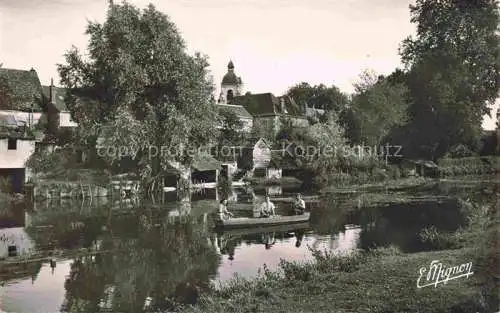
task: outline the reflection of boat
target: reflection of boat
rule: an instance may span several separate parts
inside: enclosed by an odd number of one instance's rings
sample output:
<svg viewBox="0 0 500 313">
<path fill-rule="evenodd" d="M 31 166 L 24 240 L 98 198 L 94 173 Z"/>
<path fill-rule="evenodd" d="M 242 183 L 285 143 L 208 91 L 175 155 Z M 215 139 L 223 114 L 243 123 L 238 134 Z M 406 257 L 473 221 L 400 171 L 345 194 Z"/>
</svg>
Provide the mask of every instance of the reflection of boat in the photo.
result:
<svg viewBox="0 0 500 313">
<path fill-rule="evenodd" d="M 271 197 L 271 201 L 278 202 L 292 202 L 296 201 L 296 198 L 291 196 L 289 197 Z M 303 196 L 301 197 L 306 203 L 309 202 L 318 202 L 320 201 L 320 197 L 318 196 Z"/>
<path fill-rule="evenodd" d="M 347 230 L 353 229 L 357 229 L 362 228 L 358 225 L 350 224 L 346 224 L 345 226 L 344 224 L 344 229 Z"/>
<path fill-rule="evenodd" d="M 310 226 L 308 221 L 299 223 L 280 225 L 275 225 L 256 227 L 241 227 L 234 229 L 225 230 L 221 232 L 222 235 L 229 236 L 244 236 L 257 234 L 264 233 L 286 233 L 298 230 L 307 230 Z"/>
<path fill-rule="evenodd" d="M 225 220 L 220 221 L 216 221 L 216 226 L 220 228 L 241 228 L 259 226 L 269 226 L 276 225 L 293 224 L 305 222 L 309 221 L 310 213 L 307 212 L 302 215 L 282 216 L 278 215 L 273 217 L 265 218 L 232 218 Z"/>
</svg>

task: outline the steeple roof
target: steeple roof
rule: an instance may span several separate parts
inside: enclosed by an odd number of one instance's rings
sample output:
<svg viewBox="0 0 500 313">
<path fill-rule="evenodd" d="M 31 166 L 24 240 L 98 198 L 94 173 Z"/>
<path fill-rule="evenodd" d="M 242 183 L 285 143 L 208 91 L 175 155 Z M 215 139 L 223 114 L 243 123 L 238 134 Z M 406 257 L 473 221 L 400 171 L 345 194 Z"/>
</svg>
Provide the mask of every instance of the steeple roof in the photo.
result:
<svg viewBox="0 0 500 313">
<path fill-rule="evenodd" d="M 234 65 L 231 59 L 228 64 L 228 72 L 223 76 L 222 83 L 224 85 L 241 85 L 242 83 L 242 81 L 240 77 L 236 76 L 236 75 L 234 72 Z"/>
</svg>

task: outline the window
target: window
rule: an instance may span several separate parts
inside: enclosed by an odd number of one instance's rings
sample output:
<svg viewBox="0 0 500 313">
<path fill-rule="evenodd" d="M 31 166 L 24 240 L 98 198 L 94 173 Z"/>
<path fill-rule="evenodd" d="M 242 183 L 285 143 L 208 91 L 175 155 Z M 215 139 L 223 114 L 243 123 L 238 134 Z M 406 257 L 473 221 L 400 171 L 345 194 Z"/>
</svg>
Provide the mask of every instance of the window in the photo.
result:
<svg viewBox="0 0 500 313">
<path fill-rule="evenodd" d="M 17 247 L 14 245 L 9 245 L 8 248 L 8 256 L 11 257 L 17 256 Z"/>
<path fill-rule="evenodd" d="M 232 101 L 234 97 L 233 90 L 232 91 L 231 89 L 227 91 L 227 97 L 226 99 L 228 104 L 230 104 Z"/>
<path fill-rule="evenodd" d="M 17 140 L 15 139 L 8 139 L 8 150 L 17 150 Z"/>
</svg>

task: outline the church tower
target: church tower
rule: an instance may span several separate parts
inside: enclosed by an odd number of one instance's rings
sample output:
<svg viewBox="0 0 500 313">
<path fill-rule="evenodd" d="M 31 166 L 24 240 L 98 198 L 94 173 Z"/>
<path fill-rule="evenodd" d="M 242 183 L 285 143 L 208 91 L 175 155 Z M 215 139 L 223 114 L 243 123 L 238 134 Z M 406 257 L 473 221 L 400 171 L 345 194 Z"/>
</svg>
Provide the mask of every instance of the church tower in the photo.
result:
<svg viewBox="0 0 500 313">
<path fill-rule="evenodd" d="M 221 93 L 219 97 L 219 103 L 224 104 L 231 104 L 233 98 L 237 96 L 242 96 L 242 90 L 243 84 L 241 78 L 237 76 L 234 72 L 234 65 L 231 60 L 228 65 L 228 71 L 224 76 L 222 80 L 221 87 Z"/>
</svg>

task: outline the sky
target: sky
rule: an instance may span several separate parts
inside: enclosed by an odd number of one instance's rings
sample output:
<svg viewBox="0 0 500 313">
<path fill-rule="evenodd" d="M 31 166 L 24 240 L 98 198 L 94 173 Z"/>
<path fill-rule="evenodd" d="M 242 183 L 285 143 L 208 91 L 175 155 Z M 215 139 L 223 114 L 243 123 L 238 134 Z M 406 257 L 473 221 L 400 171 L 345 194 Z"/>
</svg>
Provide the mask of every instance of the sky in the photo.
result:
<svg viewBox="0 0 500 313">
<path fill-rule="evenodd" d="M 402 40 L 413 33 L 415 28 L 410 22 L 409 5 L 412 0 L 225 0 L 128 0 L 142 9 L 152 2 L 160 10 L 168 15 L 177 26 L 186 42 L 190 52 L 198 51 L 208 55 L 215 83 L 220 87 L 220 81 L 227 70 L 229 60 L 233 61 L 236 73 L 244 81 L 244 90 L 254 93 L 271 92 L 277 95 L 283 94 L 290 86 L 303 81 L 315 84 L 335 85 L 345 92 L 353 93 L 353 84 L 363 70 L 371 70 L 379 74 L 388 74 L 401 65 L 398 49 Z M 0 61 L 5 68 L 36 69 L 43 84 L 49 84 L 52 77 L 56 85 L 60 82 L 55 64 L 64 62 L 63 54 L 73 45 L 85 51 L 89 39 L 84 33 L 88 20 L 103 22 L 109 0 L 0 0 Z M 496 105 L 492 112 L 494 119 L 484 118 L 483 127 L 487 129 L 495 129 L 497 101 Z"/>
</svg>

